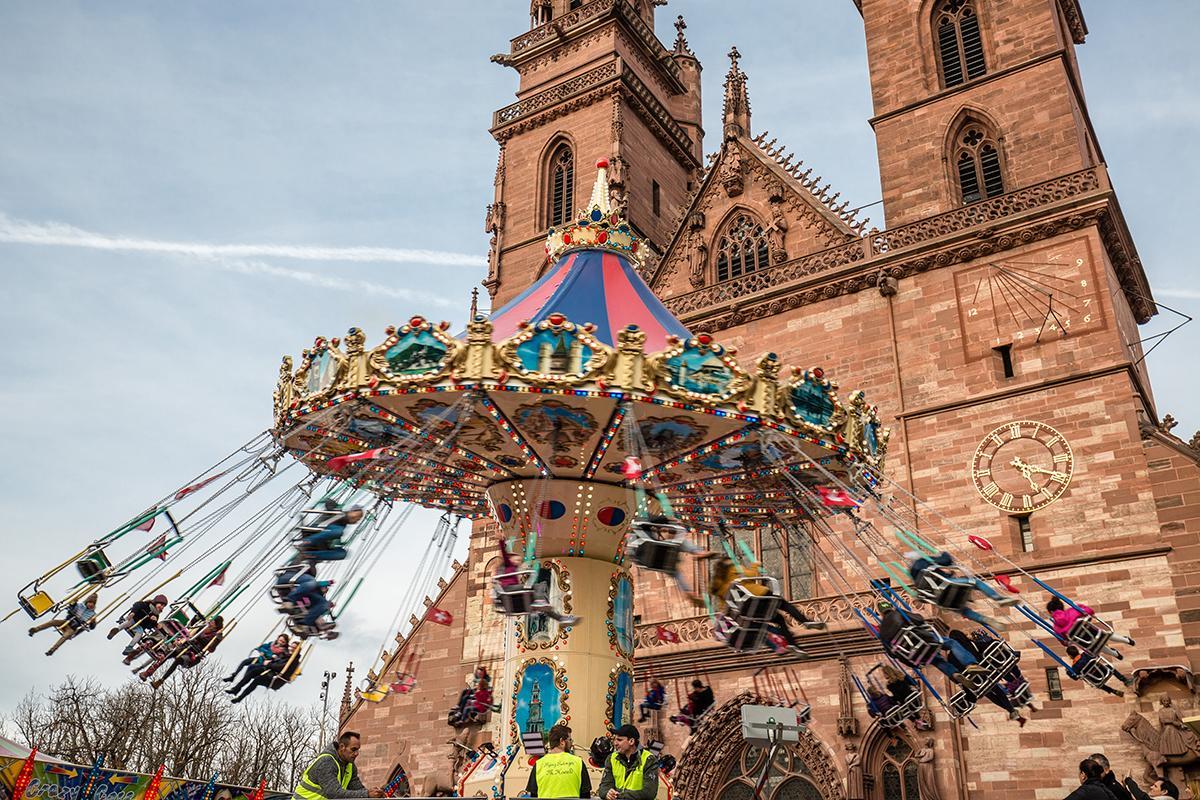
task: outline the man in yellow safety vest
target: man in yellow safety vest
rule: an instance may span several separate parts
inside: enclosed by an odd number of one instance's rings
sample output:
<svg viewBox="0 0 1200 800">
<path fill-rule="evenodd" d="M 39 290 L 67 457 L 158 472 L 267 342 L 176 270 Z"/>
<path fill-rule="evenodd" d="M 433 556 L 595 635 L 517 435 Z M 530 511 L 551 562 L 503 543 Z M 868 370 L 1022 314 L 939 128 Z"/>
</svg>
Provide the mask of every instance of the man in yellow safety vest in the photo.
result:
<svg viewBox="0 0 1200 800">
<path fill-rule="evenodd" d="M 347 798 L 381 798 L 385 795 L 382 789 L 367 790 L 360 780 L 355 762 L 361 746 L 361 736 L 357 733 L 347 731 L 322 751 L 305 770 L 293 792 L 293 800 L 343 800 Z"/>
<path fill-rule="evenodd" d="M 640 747 L 640 733 L 634 725 L 626 724 L 612 731 L 614 751 L 609 755 L 599 786 L 598 794 L 601 800 L 654 800 L 658 791 L 658 773 L 657 760 L 651 752 Z"/>
<path fill-rule="evenodd" d="M 583 759 L 574 755 L 570 728 L 560 722 L 552 727 L 547 736 L 548 752 L 537 760 L 526 787 L 527 796 L 538 798 L 588 798 L 591 794 L 591 781 Z"/>
</svg>

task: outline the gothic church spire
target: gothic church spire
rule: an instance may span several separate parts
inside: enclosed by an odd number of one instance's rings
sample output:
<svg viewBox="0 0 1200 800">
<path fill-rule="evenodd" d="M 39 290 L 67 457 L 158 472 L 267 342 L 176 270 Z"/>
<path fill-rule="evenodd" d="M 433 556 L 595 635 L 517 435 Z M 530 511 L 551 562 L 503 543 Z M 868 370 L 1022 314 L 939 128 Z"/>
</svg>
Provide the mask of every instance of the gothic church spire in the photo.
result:
<svg viewBox="0 0 1200 800">
<path fill-rule="evenodd" d="M 746 75 L 739 66 L 740 53 L 734 45 L 728 55 L 732 64 L 726 76 L 724 96 L 724 138 L 729 139 L 750 135 L 750 107 L 748 96 Z"/>
</svg>

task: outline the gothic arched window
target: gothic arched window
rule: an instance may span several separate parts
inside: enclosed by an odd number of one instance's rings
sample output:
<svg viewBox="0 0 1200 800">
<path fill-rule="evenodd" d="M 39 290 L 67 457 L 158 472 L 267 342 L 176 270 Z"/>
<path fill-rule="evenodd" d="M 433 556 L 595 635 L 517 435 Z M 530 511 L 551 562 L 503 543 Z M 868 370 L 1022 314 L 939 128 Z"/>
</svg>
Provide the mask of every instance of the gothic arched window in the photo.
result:
<svg viewBox="0 0 1200 800">
<path fill-rule="evenodd" d="M 574 182 L 574 163 L 572 149 L 564 142 L 554 150 L 549 162 L 547 202 L 548 217 L 547 222 L 548 227 L 560 226 L 571 219 L 572 213 Z"/>
<path fill-rule="evenodd" d="M 729 223 L 719 241 L 716 250 L 716 281 L 725 281 L 753 272 L 767 268 L 769 264 L 769 248 L 767 236 L 762 224 L 745 212 L 737 214 Z"/>
<path fill-rule="evenodd" d="M 791 748 L 785 748 L 777 752 L 761 796 L 766 800 L 822 800 L 823 795 L 814 782 L 812 774 L 797 751 Z M 724 783 L 716 796 L 717 800 L 751 800 L 755 797 L 754 786 L 761 772 L 767 749 L 760 744 L 746 744 L 738 756 L 734 757 L 724 779 Z"/>
<path fill-rule="evenodd" d="M 962 126 L 954 139 L 952 156 L 961 202 L 967 204 L 999 196 L 1006 191 L 999 149 L 996 139 L 984 125 L 973 120 L 969 120 Z"/>
<path fill-rule="evenodd" d="M 943 88 L 950 88 L 984 75 L 987 71 L 980 27 L 973 0 L 943 0 L 936 8 L 933 17 L 933 31 L 936 42 L 939 70 Z"/>
<path fill-rule="evenodd" d="M 876 795 L 883 800 L 921 800 L 918 772 L 918 764 L 912 747 L 902 738 L 893 738 L 881 754 L 877 773 L 879 790 Z"/>
</svg>

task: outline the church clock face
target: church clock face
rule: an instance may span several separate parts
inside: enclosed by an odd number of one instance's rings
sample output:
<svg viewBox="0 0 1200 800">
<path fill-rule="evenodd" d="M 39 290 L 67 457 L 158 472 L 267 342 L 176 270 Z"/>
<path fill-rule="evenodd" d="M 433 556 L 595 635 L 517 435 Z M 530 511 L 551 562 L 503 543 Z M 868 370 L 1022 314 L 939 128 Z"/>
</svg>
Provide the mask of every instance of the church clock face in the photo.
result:
<svg viewBox="0 0 1200 800">
<path fill-rule="evenodd" d="M 1104 325 L 1096 268 L 1086 238 L 1019 255 L 1006 255 L 970 267 L 955 274 L 955 288 L 963 340 L 969 359 L 990 355 L 993 348 L 1008 344 L 1017 350 L 1099 329 Z"/>
<path fill-rule="evenodd" d="M 1050 426 L 1036 421 L 1022 420 L 1007 423 L 995 429 L 985 436 L 976 449 L 970 465 L 974 486 L 984 500 L 1003 511 L 1013 513 L 1029 513 L 1045 507 L 1063 495 L 1069 485 L 1074 471 L 1073 453 L 1064 436 Z"/>
</svg>

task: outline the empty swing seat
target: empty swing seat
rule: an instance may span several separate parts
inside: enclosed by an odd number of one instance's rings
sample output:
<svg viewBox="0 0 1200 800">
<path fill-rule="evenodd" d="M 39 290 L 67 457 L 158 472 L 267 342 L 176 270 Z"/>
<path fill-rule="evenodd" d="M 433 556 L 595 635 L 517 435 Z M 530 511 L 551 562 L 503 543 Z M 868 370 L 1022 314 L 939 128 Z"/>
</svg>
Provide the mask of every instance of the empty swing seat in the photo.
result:
<svg viewBox="0 0 1200 800">
<path fill-rule="evenodd" d="M 110 561 L 102 550 L 98 550 L 80 559 L 76 563 L 77 570 L 85 582 L 97 582 L 112 566 Z"/>
<path fill-rule="evenodd" d="M 1067 636 L 1068 640 L 1092 655 L 1098 655 L 1107 644 L 1113 633 L 1112 627 L 1093 616 L 1085 616 L 1077 619 L 1072 625 Z"/>
<path fill-rule="evenodd" d="M 970 594 L 974 586 L 945 572 L 951 568 L 943 567 L 930 567 L 921 571 L 918 579 L 915 583 L 915 588 L 919 596 L 925 601 L 942 608 L 957 610 L 966 605 L 970 598 Z"/>
<path fill-rule="evenodd" d="M 55 604 L 51 597 L 45 592 L 40 590 L 27 596 L 23 595 L 18 597 L 19 605 L 31 618 L 36 619 L 42 616 L 53 609 Z"/>
<path fill-rule="evenodd" d="M 902 628 L 890 644 L 890 653 L 903 662 L 915 667 L 923 667 L 931 662 L 943 645 L 944 639 L 933 627 L 927 624 L 915 625 L 910 624 Z"/>
</svg>

